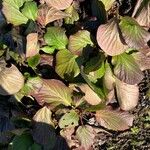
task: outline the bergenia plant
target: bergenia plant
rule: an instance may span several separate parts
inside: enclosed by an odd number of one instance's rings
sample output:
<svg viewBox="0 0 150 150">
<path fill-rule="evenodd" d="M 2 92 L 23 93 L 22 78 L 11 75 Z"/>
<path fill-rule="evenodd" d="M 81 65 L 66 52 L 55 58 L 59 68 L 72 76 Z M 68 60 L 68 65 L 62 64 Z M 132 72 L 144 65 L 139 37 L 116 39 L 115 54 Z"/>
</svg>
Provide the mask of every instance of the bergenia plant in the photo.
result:
<svg viewBox="0 0 150 150">
<path fill-rule="evenodd" d="M 139 89 L 138 85 L 143 78 L 143 71 L 150 68 L 150 49 L 148 43 L 150 39 L 150 35 L 149 31 L 150 25 L 150 0 L 138 0 L 133 12 L 127 15 L 119 13 L 119 2 L 115 0 L 36 0 L 2 0 L 0 14 L 0 94 L 2 98 L 0 100 L 0 118 L 5 118 L 0 120 L 0 128 L 3 121 L 0 137 L 0 146 L 5 146 L 10 150 L 65 150 L 69 149 L 78 150 L 93 150 L 92 146 L 97 133 L 101 131 L 121 131 L 129 129 L 133 123 L 134 116 L 127 111 L 134 109 L 137 106 L 139 97 Z M 91 123 L 89 118 L 94 118 L 97 125 Z"/>
</svg>

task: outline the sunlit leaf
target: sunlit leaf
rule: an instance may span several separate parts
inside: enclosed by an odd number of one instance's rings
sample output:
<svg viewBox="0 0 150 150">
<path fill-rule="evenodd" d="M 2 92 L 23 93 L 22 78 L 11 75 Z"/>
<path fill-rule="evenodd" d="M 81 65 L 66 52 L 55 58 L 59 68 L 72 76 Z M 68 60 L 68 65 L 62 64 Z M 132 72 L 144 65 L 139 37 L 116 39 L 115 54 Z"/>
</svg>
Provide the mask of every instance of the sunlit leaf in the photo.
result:
<svg viewBox="0 0 150 150">
<path fill-rule="evenodd" d="M 133 13 L 132 16 L 133 17 L 135 18 L 138 23 L 142 26 L 147 27 L 149 28 L 150 26 L 150 1 L 148 0 L 138 0 Z"/>
<path fill-rule="evenodd" d="M 79 66 L 78 65 L 76 61 L 77 57 L 77 56 L 72 54 L 69 50 L 62 50 L 58 52 L 56 56 L 56 71 L 63 79 L 65 76 L 66 75 L 73 75 L 71 76 L 76 77 L 80 72 Z"/>
<path fill-rule="evenodd" d="M 73 1 L 74 0 L 44 0 L 47 4 L 48 5 L 53 7 L 57 9 L 57 10 L 61 10 L 65 9 L 69 7 Z"/>
<path fill-rule="evenodd" d="M 56 9 L 52 7 L 48 7 L 47 5 L 42 5 L 38 10 L 38 16 L 37 20 L 42 26 L 46 26 L 47 24 L 56 20 L 61 19 L 63 18 L 68 17 L 68 16 L 69 15 L 64 12 Z"/>
<path fill-rule="evenodd" d="M 87 84 L 81 84 L 79 87 L 81 91 L 85 93 L 85 96 L 82 97 L 90 104 L 93 105 L 99 105 L 97 104 L 101 103 L 102 100 L 101 99 Z"/>
<path fill-rule="evenodd" d="M 82 147 L 86 150 L 87 150 L 93 145 L 95 136 L 96 134 L 94 130 L 91 126 L 86 125 L 84 126 L 79 126 L 76 132 L 76 135 L 81 144 Z"/>
<path fill-rule="evenodd" d="M 45 123 L 50 125 L 54 126 L 54 124 L 52 120 L 52 113 L 46 106 L 37 111 L 33 118 L 34 121 L 39 122 Z"/>
<path fill-rule="evenodd" d="M 59 127 L 62 128 L 67 128 L 70 127 L 68 128 L 78 126 L 79 116 L 76 111 L 72 110 L 71 111 L 63 115 L 59 121 Z"/>
<path fill-rule="evenodd" d="M 21 2 L 17 1 L 16 0 L 17 3 L 14 2 L 16 1 L 13 0 L 11 2 L 8 0 L 4 0 L 2 4 L 3 6 L 2 11 L 4 14 L 8 22 L 14 24 L 15 26 L 23 24 L 26 24 L 28 20 L 28 18 L 23 15 L 19 10 L 19 6 L 20 8 L 23 4 L 23 1 L 21 0 Z"/>
<path fill-rule="evenodd" d="M 97 41 L 99 45 L 105 53 L 111 56 L 119 55 L 120 54 L 124 52 L 127 48 L 127 46 L 124 41 L 118 28 L 117 20 L 113 19 L 111 20 L 106 24 L 102 25 L 99 26 L 97 33 Z"/>
<path fill-rule="evenodd" d="M 53 54 L 55 50 L 55 47 L 45 46 L 39 49 L 43 50 L 42 51 L 48 54 Z"/>
<path fill-rule="evenodd" d="M 24 5 L 23 9 L 21 11 L 23 15 L 27 17 L 27 18 L 32 20 L 35 21 L 37 17 L 38 12 L 38 8 L 36 2 L 32 2 L 28 1 L 30 2 L 26 2 Z"/>
<path fill-rule="evenodd" d="M 115 68 L 114 66 L 114 74 L 122 81 L 129 84 L 138 84 L 143 78 L 144 77 L 142 72 L 132 56 L 125 53 L 122 54 L 117 56 L 116 55 L 113 59 Z"/>
<path fill-rule="evenodd" d="M 68 42 L 68 39 L 65 33 L 66 32 L 63 28 L 57 27 L 50 27 L 46 29 L 48 30 L 47 31 L 45 35 L 44 36 L 45 42 L 50 46 L 55 48 L 56 49 L 60 49 L 58 50 L 62 49 L 65 49 Z"/>
<path fill-rule="evenodd" d="M 12 142 L 11 145 L 11 150 L 20 150 L 20 147 L 22 150 L 26 150 L 29 149 L 32 144 L 33 144 L 33 140 L 31 135 L 29 134 L 23 134 L 19 136 L 15 136 L 15 137 Z"/>
<path fill-rule="evenodd" d="M 113 6 L 113 3 L 115 2 L 115 0 L 101 0 L 103 3 L 107 12 Z M 100 0 L 99 0 L 100 1 Z"/>
<path fill-rule="evenodd" d="M 128 114 L 127 112 L 122 112 L 109 110 L 105 109 L 107 110 L 100 110 L 96 112 L 96 119 L 99 124 L 100 122 L 100 125 L 106 128 L 117 131 L 120 131 L 128 129 L 131 125 L 132 127 L 133 119 L 133 115 Z"/>
<path fill-rule="evenodd" d="M 136 62 L 139 66 L 142 71 L 147 70 L 145 69 L 150 69 L 150 56 L 146 56 L 144 53 L 140 52 L 135 52 L 137 53 L 133 53 L 132 55 L 134 58 Z"/>
<path fill-rule="evenodd" d="M 93 46 L 93 42 L 91 40 L 90 36 L 90 32 L 89 32 L 86 30 L 80 30 L 75 34 L 70 36 L 69 39 L 69 43 L 68 48 L 72 53 L 80 55 L 82 52 L 83 48 L 87 46 L 88 45 L 89 45 Z"/>
<path fill-rule="evenodd" d="M 123 36 L 125 40 L 125 41 L 128 45 L 128 46 L 132 48 L 139 49 L 143 48 L 147 46 L 147 43 L 150 39 L 150 33 L 140 26 L 133 18 L 129 17 L 123 17 L 121 20 L 120 24 L 119 25 L 123 34 Z"/>
<path fill-rule="evenodd" d="M 137 104 L 139 99 L 139 87 L 137 85 L 133 85 L 127 84 L 123 82 L 118 80 L 117 78 L 116 80 L 116 84 L 117 96 L 119 103 L 120 106 L 122 110 L 130 110 L 134 108 Z"/>
<path fill-rule="evenodd" d="M 74 24 L 74 22 L 79 20 L 79 15 L 75 7 L 75 4 L 73 4 L 65 10 L 65 13 L 70 15 L 64 19 L 66 24 Z"/>
<path fill-rule="evenodd" d="M 28 81 L 28 86 L 30 87 L 31 91 L 31 95 L 37 100 L 40 105 L 43 105 L 45 103 L 50 104 L 48 105 L 54 106 L 54 107 L 59 105 L 62 104 L 66 106 L 70 106 L 72 102 L 71 96 L 71 92 L 69 88 L 62 83 L 61 81 L 53 79 L 49 80 L 42 79 L 38 78 L 33 78 Z"/>
<path fill-rule="evenodd" d="M 34 56 L 39 53 L 39 49 L 38 38 L 38 34 L 36 33 L 31 33 L 29 34 L 28 34 L 26 38 L 27 42 L 26 47 L 26 57 L 30 57 Z"/>
<path fill-rule="evenodd" d="M 6 67 L 6 63 L 2 61 L 0 63 L 0 94 L 3 95 L 9 95 L 17 93 L 23 86 L 24 84 L 24 78 L 20 71 L 17 68 L 17 67 L 12 64 L 11 67 Z"/>
</svg>

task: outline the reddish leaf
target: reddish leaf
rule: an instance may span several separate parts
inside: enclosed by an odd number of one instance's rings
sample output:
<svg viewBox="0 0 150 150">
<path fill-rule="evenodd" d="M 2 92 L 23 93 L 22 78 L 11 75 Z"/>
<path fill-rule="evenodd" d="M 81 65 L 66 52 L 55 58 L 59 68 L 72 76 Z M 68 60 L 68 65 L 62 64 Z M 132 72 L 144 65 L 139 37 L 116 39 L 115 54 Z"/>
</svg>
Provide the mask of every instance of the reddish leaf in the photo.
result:
<svg viewBox="0 0 150 150">
<path fill-rule="evenodd" d="M 38 38 L 38 34 L 36 33 L 31 33 L 27 35 L 27 39 L 26 52 L 26 57 L 30 57 L 34 56 L 39 53 L 39 49 Z"/>
<path fill-rule="evenodd" d="M 133 120 L 133 116 L 128 114 L 127 112 L 120 112 L 109 110 L 100 110 L 96 112 L 96 119 L 99 124 L 100 122 L 100 125 L 105 127 L 106 128 L 117 131 L 119 130 L 120 131 L 128 129 L 131 125 L 132 127 Z"/>
<path fill-rule="evenodd" d="M 57 10 L 61 10 L 65 9 L 69 7 L 73 1 L 74 0 L 45 0 L 45 1 L 49 7 L 50 6 L 51 6 L 57 9 Z"/>
<path fill-rule="evenodd" d="M 113 56 L 118 55 L 122 53 L 127 49 L 127 44 L 126 46 L 121 36 L 120 31 L 119 31 L 117 22 L 113 19 L 111 20 L 106 24 L 102 25 L 99 26 L 97 33 L 97 41 L 99 45 L 105 53 L 111 56 Z"/>
<path fill-rule="evenodd" d="M 64 12 L 63 12 L 52 7 L 48 7 L 47 5 L 43 5 L 39 8 L 37 21 L 43 26 L 46 26 L 47 24 L 56 20 L 64 18 L 70 16 Z"/>
</svg>

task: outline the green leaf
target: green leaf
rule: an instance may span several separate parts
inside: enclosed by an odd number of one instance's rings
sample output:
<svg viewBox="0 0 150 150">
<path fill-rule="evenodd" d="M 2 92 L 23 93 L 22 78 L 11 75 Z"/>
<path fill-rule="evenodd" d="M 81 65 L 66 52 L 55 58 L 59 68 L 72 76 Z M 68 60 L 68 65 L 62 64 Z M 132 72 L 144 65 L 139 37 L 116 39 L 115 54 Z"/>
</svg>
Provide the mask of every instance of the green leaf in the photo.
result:
<svg viewBox="0 0 150 150">
<path fill-rule="evenodd" d="M 107 16 L 104 5 L 100 0 L 92 0 L 91 8 L 92 12 L 92 16 L 96 17 L 98 22 L 100 23 L 98 24 L 102 24 L 106 23 L 107 19 Z"/>
<path fill-rule="evenodd" d="M 44 36 L 45 42 L 50 46 L 54 47 L 59 50 L 64 49 L 65 49 L 68 42 L 68 39 L 65 33 L 66 32 L 63 28 L 57 27 L 50 27 L 46 29 L 48 30 L 47 31 L 45 35 Z"/>
<path fill-rule="evenodd" d="M 99 124 L 100 122 L 100 125 L 106 128 L 117 131 L 120 131 L 128 129 L 131 125 L 132 127 L 133 119 L 133 115 L 128 114 L 127 112 L 122 112 L 109 110 L 105 109 L 107 110 L 100 110 L 96 112 L 96 119 Z"/>
<path fill-rule="evenodd" d="M 105 24 L 99 26 L 97 33 L 97 40 L 98 44 L 107 55 L 113 56 L 118 55 L 122 53 L 128 48 L 123 38 L 122 37 L 122 36 L 118 27 L 118 23 L 116 18 L 112 18 L 114 19 L 109 20 L 109 22 Z"/>
<path fill-rule="evenodd" d="M 76 77 L 80 72 L 80 70 L 76 60 L 77 58 L 77 56 L 72 54 L 69 50 L 62 50 L 58 52 L 56 56 L 56 72 L 63 78 L 65 78 L 65 75 L 70 75 L 74 77 Z"/>
<path fill-rule="evenodd" d="M 26 24 L 28 20 L 28 18 L 22 14 L 19 10 L 19 9 L 23 4 L 25 1 L 25 0 L 18 1 L 18 0 L 17 1 L 13 0 L 12 1 L 8 0 L 4 0 L 2 4 L 3 6 L 2 11 L 6 18 L 9 23 L 11 23 L 16 26 L 23 24 Z"/>
<path fill-rule="evenodd" d="M 23 15 L 27 17 L 27 18 L 32 20 L 35 21 L 37 17 L 38 12 L 38 8 L 36 2 L 26 2 L 24 5 L 23 9 L 21 10 Z"/>
<path fill-rule="evenodd" d="M 12 64 L 11 63 L 11 67 L 6 67 L 7 64 L 3 61 L 0 61 L 0 94 L 3 95 L 11 95 L 16 93 L 23 87 L 24 83 L 24 78 L 20 71 L 19 71 L 17 67 Z M 17 87 L 16 85 L 17 82 Z"/>
<path fill-rule="evenodd" d="M 29 134 L 23 134 L 19 136 L 15 136 L 15 137 L 12 142 L 11 144 L 10 142 L 11 148 L 11 150 L 20 150 L 20 148 L 23 150 L 28 150 L 33 143 L 33 140 L 31 135 Z"/>
<path fill-rule="evenodd" d="M 123 36 L 125 40 L 125 41 L 129 46 L 129 47 L 137 49 L 141 49 L 147 47 L 147 43 L 150 39 L 150 33 L 147 31 L 136 22 L 133 18 L 129 17 L 122 17 L 121 21 L 119 25 L 123 34 Z"/>
<path fill-rule="evenodd" d="M 78 126 L 79 118 L 79 117 L 76 111 L 72 110 L 71 111 L 63 115 L 59 121 L 59 127 L 62 128 L 68 128 Z"/>
<path fill-rule="evenodd" d="M 69 42 L 68 49 L 73 53 L 79 55 L 82 53 L 83 48 L 87 46 L 88 45 L 89 45 L 93 46 L 93 42 L 91 40 L 90 36 L 90 32 L 86 30 L 80 30 L 75 34 L 70 36 L 69 38 Z"/>
<path fill-rule="evenodd" d="M 64 19 L 66 24 L 74 24 L 74 22 L 79 20 L 79 15 L 75 7 L 75 4 L 73 4 L 65 10 L 66 14 L 69 14 L 69 16 Z"/>
<path fill-rule="evenodd" d="M 115 68 L 114 66 L 114 74 L 122 81 L 129 84 L 138 84 L 143 78 L 143 74 L 139 67 L 132 56 L 128 54 L 124 53 L 123 54 L 116 56 L 113 58 Z"/>
<path fill-rule="evenodd" d="M 41 50 L 48 54 L 53 54 L 55 50 L 55 47 L 45 46 L 39 49 L 41 49 Z"/>
<path fill-rule="evenodd" d="M 46 103 L 50 105 L 51 106 L 55 107 L 61 104 L 65 105 L 66 106 L 71 106 L 72 101 L 71 97 L 72 95 L 71 91 L 65 84 L 58 80 L 53 79 L 49 80 L 42 79 L 38 78 L 30 78 L 27 83 L 28 85 L 31 89 L 31 95 L 37 100 L 40 105 L 42 105 Z"/>
<path fill-rule="evenodd" d="M 40 62 L 40 55 L 38 54 L 34 56 L 27 59 L 28 65 L 32 68 L 36 68 L 36 67 Z"/>
<path fill-rule="evenodd" d="M 101 0 L 105 6 L 105 8 L 107 12 L 113 6 L 113 3 L 115 2 L 115 0 Z M 99 0 L 100 1 L 100 0 Z"/>
<path fill-rule="evenodd" d="M 96 136 L 96 134 L 94 130 L 91 126 L 86 125 L 84 126 L 79 126 L 77 130 L 76 131 L 76 135 L 81 144 L 82 147 L 87 150 L 93 145 L 95 136 Z"/>
<path fill-rule="evenodd" d="M 42 147 L 38 144 L 34 143 L 29 149 L 30 150 L 42 150 Z"/>
<path fill-rule="evenodd" d="M 45 123 L 50 125 L 54 126 L 54 124 L 52 120 L 52 112 L 50 110 L 50 108 L 49 110 L 46 106 L 37 111 L 33 118 L 34 121 L 37 122 Z"/>
</svg>

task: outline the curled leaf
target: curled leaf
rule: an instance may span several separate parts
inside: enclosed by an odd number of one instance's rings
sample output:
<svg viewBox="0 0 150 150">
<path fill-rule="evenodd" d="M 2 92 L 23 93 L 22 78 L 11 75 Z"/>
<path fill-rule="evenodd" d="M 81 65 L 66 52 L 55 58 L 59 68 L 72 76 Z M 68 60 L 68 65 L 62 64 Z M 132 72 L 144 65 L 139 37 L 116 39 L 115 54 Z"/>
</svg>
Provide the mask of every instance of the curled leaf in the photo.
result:
<svg viewBox="0 0 150 150">
<path fill-rule="evenodd" d="M 133 119 L 133 115 L 131 115 L 126 112 L 120 112 L 109 110 L 105 109 L 107 110 L 100 110 L 96 112 L 96 119 L 99 124 L 100 122 L 100 125 L 106 128 L 117 131 L 120 131 L 128 129 L 131 125 L 132 127 Z"/>
<path fill-rule="evenodd" d="M 116 80 L 116 84 L 117 96 L 119 103 L 120 106 L 122 110 L 130 110 L 132 109 L 137 105 L 139 97 L 139 89 L 138 85 L 133 85 L 127 84 L 123 82 L 118 80 L 117 78 Z"/>
<path fill-rule="evenodd" d="M 106 24 L 102 25 L 99 26 L 97 33 L 97 41 L 99 45 L 105 53 L 111 56 L 119 55 L 120 54 L 124 52 L 127 48 L 127 46 L 124 41 L 119 30 L 117 22 L 113 19 L 111 20 Z"/>
<path fill-rule="evenodd" d="M 11 95 L 16 93 L 23 87 L 24 83 L 24 78 L 20 71 L 17 68 L 17 67 L 12 64 L 11 67 L 6 67 L 6 63 L 1 61 L 0 64 L 0 94 L 3 95 Z"/>
<path fill-rule="evenodd" d="M 36 33 L 30 33 L 29 35 L 28 33 L 26 40 L 27 38 L 26 52 L 26 57 L 31 57 L 36 55 L 37 53 L 38 55 L 39 49 L 38 38 L 38 34 Z"/>
</svg>

